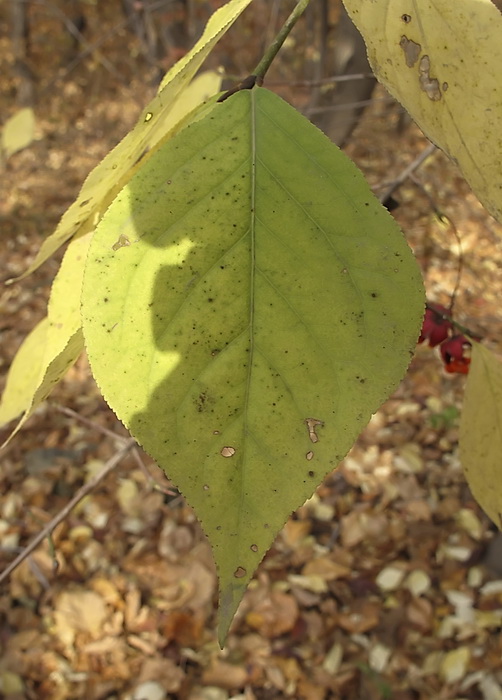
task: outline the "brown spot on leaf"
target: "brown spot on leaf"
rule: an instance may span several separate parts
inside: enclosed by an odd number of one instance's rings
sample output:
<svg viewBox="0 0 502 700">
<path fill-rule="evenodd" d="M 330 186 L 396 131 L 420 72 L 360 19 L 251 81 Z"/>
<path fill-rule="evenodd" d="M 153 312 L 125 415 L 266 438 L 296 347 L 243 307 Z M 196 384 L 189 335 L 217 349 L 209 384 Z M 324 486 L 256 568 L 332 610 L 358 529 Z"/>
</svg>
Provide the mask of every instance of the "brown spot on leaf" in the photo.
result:
<svg viewBox="0 0 502 700">
<path fill-rule="evenodd" d="M 206 393 L 202 392 L 198 396 L 195 401 L 196 408 L 199 413 L 203 412 L 207 406 L 208 397 L 207 397 Z"/>
</svg>

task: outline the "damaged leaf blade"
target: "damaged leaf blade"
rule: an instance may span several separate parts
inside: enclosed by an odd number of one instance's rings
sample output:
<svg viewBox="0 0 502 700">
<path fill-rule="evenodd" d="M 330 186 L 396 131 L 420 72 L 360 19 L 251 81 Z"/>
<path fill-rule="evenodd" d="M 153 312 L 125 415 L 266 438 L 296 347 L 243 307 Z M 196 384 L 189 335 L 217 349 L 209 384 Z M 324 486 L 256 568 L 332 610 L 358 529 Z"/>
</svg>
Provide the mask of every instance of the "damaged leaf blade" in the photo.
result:
<svg viewBox="0 0 502 700">
<path fill-rule="evenodd" d="M 415 344 L 423 313 L 423 291 L 418 267 L 396 223 L 372 195 L 360 172 L 323 134 L 277 96 L 260 87 L 236 93 L 164 145 L 127 185 L 107 212 L 92 241 L 84 281 L 82 313 L 86 343 L 94 375 L 107 401 L 141 444 L 155 457 L 194 509 L 212 545 L 220 579 L 220 641 L 224 637 L 251 576 L 290 513 L 301 505 L 347 452 L 362 427 L 402 377 Z"/>
<path fill-rule="evenodd" d="M 473 190 L 490 213 L 502 223 L 502 171 L 500 164 L 502 149 L 502 46 L 502 14 L 490 0 L 422 0 L 418 3 L 414 0 L 343 0 L 349 14 L 365 40 L 371 65 L 377 77 L 410 114 L 427 136 L 457 162 Z"/>
</svg>

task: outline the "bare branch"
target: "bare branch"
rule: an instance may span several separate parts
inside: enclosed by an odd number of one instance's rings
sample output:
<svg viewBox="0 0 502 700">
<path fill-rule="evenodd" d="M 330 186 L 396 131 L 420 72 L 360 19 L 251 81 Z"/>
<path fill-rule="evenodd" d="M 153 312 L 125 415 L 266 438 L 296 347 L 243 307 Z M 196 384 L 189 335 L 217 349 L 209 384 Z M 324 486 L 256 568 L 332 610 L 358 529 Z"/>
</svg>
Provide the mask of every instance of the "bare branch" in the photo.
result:
<svg viewBox="0 0 502 700">
<path fill-rule="evenodd" d="M 77 504 L 97 486 L 120 462 L 131 449 L 136 445 L 136 441 L 131 438 L 124 445 L 120 450 L 107 461 L 101 470 L 79 489 L 75 495 L 64 507 L 35 537 L 23 550 L 20 554 L 5 570 L 0 573 L 0 583 L 6 580 L 11 573 L 20 565 L 55 528 L 60 523 L 64 520 Z"/>
<path fill-rule="evenodd" d="M 129 438 L 119 435 L 108 429 L 81 415 L 72 409 L 56 404 L 55 408 L 63 414 L 80 422 L 90 428 L 98 431 L 105 435 L 121 442 L 124 444 L 128 442 Z M 136 446 L 132 451 L 132 455 L 138 466 L 144 475 L 149 487 L 170 496 L 175 496 L 178 492 L 173 490 L 166 486 L 158 482 L 156 478 L 152 475 L 146 466 Z"/>
<path fill-rule="evenodd" d="M 130 438 L 118 435 L 113 431 L 98 424 L 90 419 L 80 415 L 79 413 L 67 407 L 58 404 L 54 404 L 56 409 L 63 414 L 80 422 L 88 427 L 116 440 L 126 443 Z"/>
<path fill-rule="evenodd" d="M 385 202 L 395 190 L 405 182 L 423 163 L 427 158 L 435 152 L 436 148 L 434 144 L 430 143 L 407 167 L 403 169 L 397 177 L 385 186 L 385 188 L 378 198 L 380 202 Z"/>
</svg>

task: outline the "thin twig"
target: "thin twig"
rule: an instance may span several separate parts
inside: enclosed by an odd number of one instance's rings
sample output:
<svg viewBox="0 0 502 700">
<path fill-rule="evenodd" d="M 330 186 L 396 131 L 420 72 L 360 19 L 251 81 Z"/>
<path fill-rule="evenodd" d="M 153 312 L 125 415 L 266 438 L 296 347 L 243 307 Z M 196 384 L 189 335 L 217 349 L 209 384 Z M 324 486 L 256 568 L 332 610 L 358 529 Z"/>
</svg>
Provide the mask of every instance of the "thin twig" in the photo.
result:
<svg viewBox="0 0 502 700">
<path fill-rule="evenodd" d="M 158 482 L 156 478 L 151 473 L 142 459 L 138 449 L 135 447 L 132 451 L 132 455 L 141 471 L 144 475 L 149 487 L 166 495 L 171 496 L 178 496 L 178 490 L 173 490 L 168 487 Z"/>
<path fill-rule="evenodd" d="M 321 113 L 342 111 L 350 109 L 369 106 L 376 103 L 385 104 L 392 104 L 395 102 L 393 98 L 389 96 L 390 97 L 372 98 L 364 100 L 354 101 L 343 104 L 335 105 L 331 106 L 329 105 L 310 108 L 306 110 L 306 114 L 309 116 Z"/>
<path fill-rule="evenodd" d="M 378 198 L 380 202 L 385 202 L 394 191 L 405 182 L 416 169 L 421 166 L 424 161 L 436 150 L 436 146 L 431 143 L 390 183 L 386 187 L 384 191 L 380 194 Z"/>
<path fill-rule="evenodd" d="M 437 305 L 426 302 L 426 308 L 432 311 L 437 316 L 442 319 L 451 323 L 456 329 L 466 336 L 478 342 L 482 341 L 482 337 L 479 333 L 475 333 L 470 329 L 457 321 L 452 317 L 451 312 L 443 313 L 437 309 Z"/>
<path fill-rule="evenodd" d="M 118 440 L 123 444 L 127 443 L 130 439 L 124 435 L 118 435 L 111 430 L 100 425 L 91 420 L 82 416 L 71 408 L 55 404 L 55 408 L 64 415 L 74 419 L 86 426 L 116 440 Z M 178 491 L 171 491 L 168 487 L 161 484 L 156 479 L 148 470 L 136 446 L 132 451 L 132 455 L 136 463 L 145 476 L 147 482 L 150 487 L 169 496 L 175 496 Z"/>
<path fill-rule="evenodd" d="M 127 24 L 127 20 L 123 20 L 115 25 L 107 32 L 100 37 L 92 44 L 86 44 L 85 48 L 78 53 L 75 58 L 71 60 L 69 64 L 64 67 L 61 72 L 50 80 L 38 94 L 42 95 L 52 90 L 55 84 L 66 79 L 76 66 L 84 60 L 89 54 L 95 54 L 99 62 L 103 63 L 101 54 L 98 50 L 100 46 L 122 29 Z M 114 67 L 111 69 L 105 66 L 109 72 L 124 84 L 128 83 L 123 75 Z"/>
<path fill-rule="evenodd" d="M 267 85 L 270 87 L 285 86 L 303 88 L 309 88 L 326 85 L 327 86 L 341 82 L 347 82 L 366 79 L 370 78 L 374 78 L 374 74 L 370 72 L 366 73 L 359 73 L 336 75 L 316 80 L 303 80 L 299 81 L 279 80 L 267 81 Z"/>
<path fill-rule="evenodd" d="M 97 486 L 120 462 L 131 449 L 136 445 L 136 441 L 131 438 L 127 442 L 120 450 L 107 461 L 101 470 L 79 489 L 75 495 L 62 509 L 34 538 L 23 550 L 19 556 L 3 571 L 0 574 L 0 583 L 6 580 L 11 573 L 20 565 L 55 528 L 59 524 L 64 520 L 77 504 Z"/>
<path fill-rule="evenodd" d="M 417 178 L 412 175 L 410 178 L 415 185 L 421 190 L 428 200 L 436 216 L 440 222 L 448 225 L 454 234 L 458 248 L 458 252 L 457 256 L 458 260 L 456 279 L 450 298 L 449 311 L 451 315 L 453 315 L 456 296 L 461 284 L 463 270 L 464 260 L 461 236 L 454 222 L 445 214 L 439 209 L 433 197 L 424 185 Z M 463 331 L 469 330 L 462 326 Z M 454 323 L 452 319 L 449 319 Z M 473 334 L 469 332 L 471 336 Z"/>
<path fill-rule="evenodd" d="M 56 409 L 63 414 L 80 422 L 88 427 L 116 440 L 118 440 L 124 443 L 131 439 L 129 437 L 117 435 L 115 432 L 96 423 L 90 419 L 83 416 L 74 410 L 67 407 L 55 404 Z"/>
<path fill-rule="evenodd" d="M 374 78 L 374 74 L 370 72 L 371 73 L 355 73 L 351 74 L 335 75 L 317 80 L 301 80 L 297 81 L 293 80 L 267 80 L 267 86 L 272 87 L 287 86 L 285 87 L 311 88 L 326 85 L 328 86 L 340 82 L 347 82 L 366 79 L 370 78 Z M 236 82 L 236 81 L 240 80 L 240 77 L 231 73 L 222 72 L 222 76 L 227 80 Z"/>
<path fill-rule="evenodd" d="M 81 415 L 72 409 L 56 404 L 55 408 L 63 414 L 80 422 L 90 428 L 95 430 L 124 444 L 128 442 L 130 438 L 118 435 L 114 432 Z M 136 446 L 132 451 L 132 455 L 138 466 L 144 475 L 149 486 L 167 495 L 176 495 L 178 491 L 172 491 L 167 487 L 159 483 L 148 470 L 141 457 Z"/>
<path fill-rule="evenodd" d="M 45 0 L 28 0 L 32 3 L 46 8 L 55 16 L 62 21 L 68 31 L 84 48 L 70 64 L 71 68 L 68 69 L 68 73 L 86 56 L 91 53 L 94 53 L 96 59 L 109 73 L 124 83 L 126 82 L 124 75 L 118 71 L 114 65 L 104 56 L 98 51 L 99 41 L 93 45 L 89 43 L 73 21 L 61 10 L 53 3 Z M 117 25 L 113 30 L 119 31 L 122 25 Z"/>
</svg>

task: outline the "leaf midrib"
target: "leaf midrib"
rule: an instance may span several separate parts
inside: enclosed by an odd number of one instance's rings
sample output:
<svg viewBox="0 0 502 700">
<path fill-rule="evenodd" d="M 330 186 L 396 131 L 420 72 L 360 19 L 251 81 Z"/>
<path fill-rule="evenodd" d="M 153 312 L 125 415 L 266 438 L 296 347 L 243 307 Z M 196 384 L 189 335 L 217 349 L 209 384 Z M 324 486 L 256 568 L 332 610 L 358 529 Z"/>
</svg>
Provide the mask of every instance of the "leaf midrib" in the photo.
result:
<svg viewBox="0 0 502 700">
<path fill-rule="evenodd" d="M 245 492 L 246 468 L 245 447 L 246 439 L 251 433 L 248 427 L 248 417 L 254 359 L 255 311 L 255 284 L 256 262 L 256 175 L 257 153 L 256 126 L 256 91 L 252 89 L 250 93 L 250 134 L 251 138 L 250 179 L 250 221 L 249 225 L 250 245 L 249 284 L 249 347 L 244 407 L 243 414 L 243 426 L 242 443 L 243 456 L 239 472 L 240 480 L 240 498 L 239 513 L 243 512 Z M 238 525 L 238 541 L 241 542 L 241 532 L 242 520 L 239 516 Z"/>
</svg>

